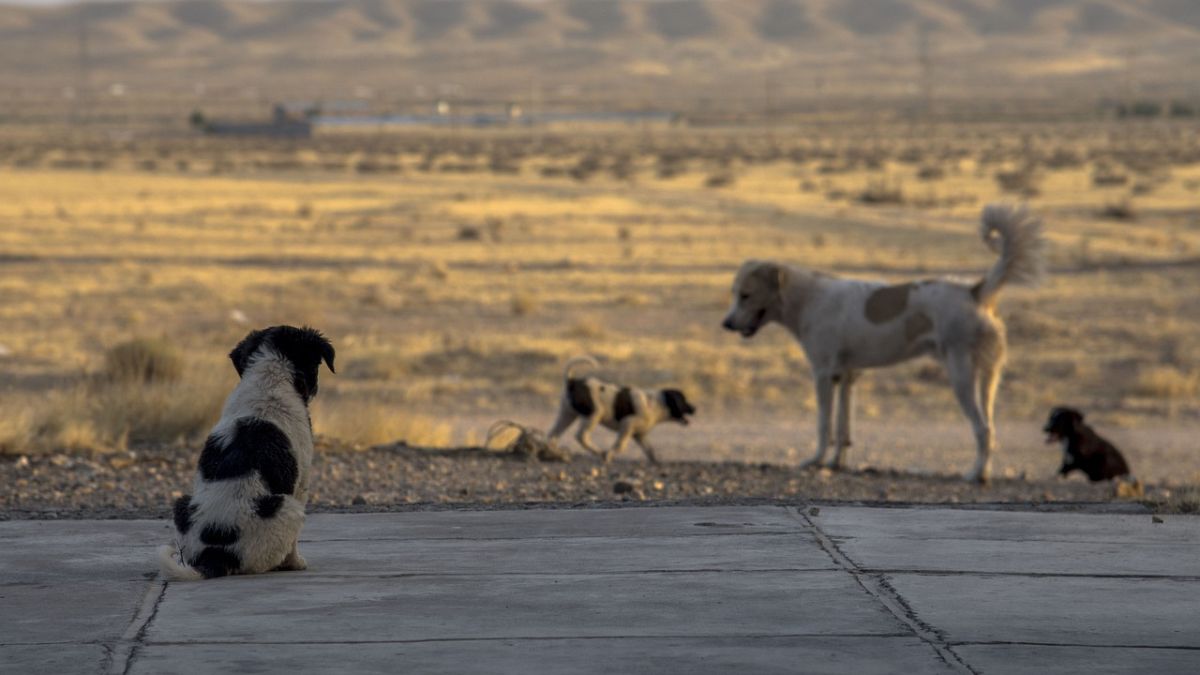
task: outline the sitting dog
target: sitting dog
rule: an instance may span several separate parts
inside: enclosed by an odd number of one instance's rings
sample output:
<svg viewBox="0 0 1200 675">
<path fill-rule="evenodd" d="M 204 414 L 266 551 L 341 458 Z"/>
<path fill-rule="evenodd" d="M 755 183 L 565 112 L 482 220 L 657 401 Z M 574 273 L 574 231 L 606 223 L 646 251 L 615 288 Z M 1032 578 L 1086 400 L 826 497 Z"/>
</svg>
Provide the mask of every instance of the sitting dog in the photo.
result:
<svg viewBox="0 0 1200 675">
<path fill-rule="evenodd" d="M 179 498 L 173 507 L 179 560 L 170 546 L 161 546 L 159 556 L 164 577 L 177 580 L 194 580 L 275 570 L 304 570 L 307 564 L 298 551 L 298 538 L 304 520 L 313 451 L 313 438 L 307 404 L 318 391 L 317 376 L 322 359 L 333 373 L 335 352 L 330 342 L 314 329 L 277 326 L 249 333 L 229 354 L 241 381 L 227 399 L 221 417 L 208 438 L 200 456 L 192 494 Z"/>
<path fill-rule="evenodd" d="M 1052 410 L 1043 431 L 1047 434 L 1046 443 L 1061 442 L 1063 450 L 1063 461 L 1058 474 L 1063 477 L 1076 469 L 1086 474 L 1091 482 L 1096 482 L 1129 475 L 1130 471 L 1122 453 L 1111 443 L 1099 435 L 1083 421 L 1083 413 L 1068 407 L 1057 407 Z"/>
<path fill-rule="evenodd" d="M 741 266 L 733 283 L 733 304 L 722 325 L 748 339 L 769 323 L 779 323 L 792 333 L 804 350 L 814 375 L 819 416 L 816 455 L 802 466 L 821 465 L 829 447 L 836 389 L 837 408 L 836 448 L 828 467 L 839 468 L 850 439 L 852 385 L 861 370 L 891 365 L 925 354 L 934 355 L 945 366 L 959 405 L 973 427 L 977 451 L 976 463 L 966 476 L 970 481 L 985 482 L 989 477 L 994 444 L 993 403 L 1005 359 L 1005 330 L 995 310 L 999 292 L 1006 284 L 1036 281 L 1042 273 L 1044 244 L 1040 221 L 1021 208 L 990 204 L 982 212 L 982 234 L 984 241 L 1000 258 L 984 277 L 973 284 L 947 279 L 925 280 L 893 285 L 880 282 L 838 278 L 799 267 L 752 259 Z"/>
<path fill-rule="evenodd" d="M 685 425 L 689 423 L 687 416 L 695 413 L 695 409 L 687 400 L 682 392 L 676 389 L 642 390 L 613 384 L 594 377 L 573 377 L 573 369 L 578 365 L 599 366 L 593 358 L 585 356 L 569 359 L 564 369 L 564 388 L 557 419 L 547 437 L 553 444 L 577 418 L 582 418 L 577 429 L 576 438 L 580 445 L 594 454 L 602 455 L 605 463 L 624 451 L 631 437 L 641 447 L 649 461 L 657 464 L 656 454 L 644 436 L 657 424 L 668 420 Z M 600 424 L 619 433 L 613 448 L 606 452 L 598 450 L 591 442 L 590 433 Z"/>
</svg>

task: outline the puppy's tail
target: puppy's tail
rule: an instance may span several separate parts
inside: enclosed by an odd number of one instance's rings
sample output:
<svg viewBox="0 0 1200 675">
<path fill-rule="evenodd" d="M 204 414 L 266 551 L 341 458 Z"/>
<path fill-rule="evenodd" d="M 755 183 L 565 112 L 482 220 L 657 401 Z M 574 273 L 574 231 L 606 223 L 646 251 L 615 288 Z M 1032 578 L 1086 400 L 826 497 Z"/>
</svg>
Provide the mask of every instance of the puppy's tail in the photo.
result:
<svg viewBox="0 0 1200 675">
<path fill-rule="evenodd" d="M 1027 208 L 1004 204 L 989 204 L 983 210 L 981 222 L 981 233 L 984 243 L 994 252 L 1000 254 L 997 262 L 981 280 L 972 287 L 971 294 L 980 305 L 992 305 L 1002 286 L 1008 283 L 1033 285 L 1044 276 L 1044 262 L 1046 245 L 1041 219 L 1030 213 Z"/>
<path fill-rule="evenodd" d="M 564 380 L 571 379 L 573 369 L 578 366 L 586 365 L 594 369 L 599 367 L 598 363 L 591 355 L 584 355 L 571 358 L 566 364 L 564 368 Z"/>
<path fill-rule="evenodd" d="M 161 573 L 166 579 L 178 581 L 192 581 L 201 580 L 205 578 L 201 572 L 181 562 L 175 555 L 175 548 L 169 545 L 163 545 L 158 548 L 158 555 Z"/>
</svg>

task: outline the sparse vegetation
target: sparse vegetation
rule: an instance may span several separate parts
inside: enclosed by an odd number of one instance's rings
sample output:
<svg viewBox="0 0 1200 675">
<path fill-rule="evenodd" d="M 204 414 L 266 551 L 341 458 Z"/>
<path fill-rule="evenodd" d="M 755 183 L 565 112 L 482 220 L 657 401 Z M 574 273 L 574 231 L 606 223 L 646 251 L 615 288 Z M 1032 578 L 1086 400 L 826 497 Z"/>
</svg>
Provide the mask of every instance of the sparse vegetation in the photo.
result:
<svg viewBox="0 0 1200 675">
<path fill-rule="evenodd" d="M 311 323 L 330 334 L 338 348 L 339 375 L 325 375 L 313 415 L 320 435 L 362 447 L 401 440 L 420 445 L 459 442 L 501 417 L 536 420 L 551 415 L 566 358 L 596 352 L 618 379 L 645 386 L 678 385 L 693 393 L 717 428 L 747 412 L 777 419 L 780 431 L 764 443 L 806 452 L 813 397 L 799 348 L 781 331 L 770 329 L 745 343 L 719 329 L 733 270 L 744 257 L 777 257 L 836 273 L 896 279 L 985 269 L 993 260 L 974 233 L 980 203 L 1024 195 L 1045 218 L 1053 242 L 1052 268 L 1069 270 L 1038 290 L 1006 290 L 997 311 L 1009 323 L 1011 364 L 998 401 L 1002 417 L 1029 423 L 1063 400 L 1105 411 L 1129 427 L 1200 423 L 1194 354 L 1200 351 L 1200 313 L 1191 311 L 1192 269 L 1182 264 L 1200 244 L 1193 222 L 1200 161 L 1186 129 L 1136 128 L 1118 144 L 1103 132 L 1055 126 L 1036 133 L 1042 144 L 1026 143 L 1024 131 L 997 127 L 987 140 L 947 126 L 928 139 L 904 138 L 904 130 L 873 127 L 869 137 L 858 131 L 762 135 L 748 129 L 709 134 L 683 129 L 647 135 L 592 130 L 544 133 L 536 146 L 512 131 L 320 137 L 300 145 L 151 139 L 137 145 L 66 139 L 0 144 L 0 255 L 13 272 L 0 280 L 8 355 L 0 355 L 0 376 L 15 384 L 1 396 L 0 451 L 22 453 L 74 448 L 101 450 L 200 438 L 235 380 L 224 354 L 248 329 L 274 323 Z M 859 411 L 865 425 L 909 420 L 961 424 L 939 369 L 920 363 L 864 377 Z M 686 432 L 689 444 L 723 460 L 740 457 L 728 440 L 699 422 Z M 1001 455 L 1035 472 L 1045 448 L 1016 438 Z M 995 177 L 1013 166 L 1032 177 L 1040 196 Z M 1102 165 L 1129 177 L 1123 184 L 1095 181 Z M 404 174 L 356 171 L 363 158 Z M 723 171 L 737 179 L 716 190 L 706 184 Z M 1173 345 L 1169 362 L 1144 345 Z M 1154 190 L 1130 197 L 1141 181 Z"/>
</svg>

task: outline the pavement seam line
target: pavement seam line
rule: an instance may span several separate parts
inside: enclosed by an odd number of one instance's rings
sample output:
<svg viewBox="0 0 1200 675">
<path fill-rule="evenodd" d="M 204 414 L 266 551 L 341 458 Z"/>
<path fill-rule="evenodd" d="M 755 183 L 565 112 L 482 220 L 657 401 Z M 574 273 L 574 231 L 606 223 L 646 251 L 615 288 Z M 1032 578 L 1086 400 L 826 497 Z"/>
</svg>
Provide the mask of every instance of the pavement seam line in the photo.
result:
<svg viewBox="0 0 1200 675">
<path fill-rule="evenodd" d="M 107 672 L 111 675 L 117 674 L 126 675 L 135 661 L 138 650 L 143 644 L 146 631 L 156 615 L 165 595 L 168 582 L 156 576 L 149 584 L 138 609 L 126 630 L 113 647 L 113 655 Z"/>
<path fill-rule="evenodd" d="M 835 561 L 845 572 L 849 573 L 864 591 L 879 603 L 900 622 L 909 628 L 916 637 L 931 647 L 942 661 L 957 671 L 978 675 L 977 671 L 955 652 L 942 634 L 934 627 L 922 621 L 898 592 L 880 575 L 866 572 L 853 560 L 805 513 L 798 507 L 793 507 L 788 510 L 809 528 L 821 549 Z"/>
</svg>

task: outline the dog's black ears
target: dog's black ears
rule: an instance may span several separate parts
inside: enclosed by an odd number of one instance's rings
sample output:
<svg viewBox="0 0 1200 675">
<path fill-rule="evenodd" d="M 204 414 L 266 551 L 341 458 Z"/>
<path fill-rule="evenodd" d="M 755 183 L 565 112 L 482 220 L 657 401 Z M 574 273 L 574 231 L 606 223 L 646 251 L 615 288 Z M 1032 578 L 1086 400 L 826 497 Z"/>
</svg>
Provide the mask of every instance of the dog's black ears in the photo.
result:
<svg viewBox="0 0 1200 675">
<path fill-rule="evenodd" d="M 1051 419 L 1062 418 L 1068 420 L 1076 429 L 1084 421 L 1084 415 L 1081 411 L 1069 407 L 1061 406 L 1053 409 L 1051 413 Z"/>
<path fill-rule="evenodd" d="M 315 370 L 323 360 L 330 371 L 336 374 L 334 366 L 335 354 L 334 347 L 326 337 L 317 330 L 310 327 L 297 328 L 289 326 L 279 326 L 272 329 L 275 333 L 271 337 L 272 345 L 298 368 L 312 368 L 315 376 Z"/>
<path fill-rule="evenodd" d="M 243 374 L 248 365 L 250 357 L 257 351 L 266 337 L 268 331 L 264 330 L 255 330 L 242 339 L 229 354 L 229 356 L 240 378 Z"/>
<path fill-rule="evenodd" d="M 686 425 L 688 422 L 686 416 L 696 413 L 695 408 L 689 403 L 683 393 L 677 389 L 663 389 L 662 394 L 663 401 L 667 408 L 672 418 Z"/>
<path fill-rule="evenodd" d="M 323 360 L 332 373 L 336 373 L 334 368 L 335 350 L 331 343 L 318 331 L 310 327 L 297 328 L 285 325 L 272 327 L 262 330 L 252 331 L 230 352 L 229 356 L 240 378 L 248 366 L 250 359 L 266 341 L 282 355 L 299 368 L 311 368 L 315 369 Z"/>
</svg>

